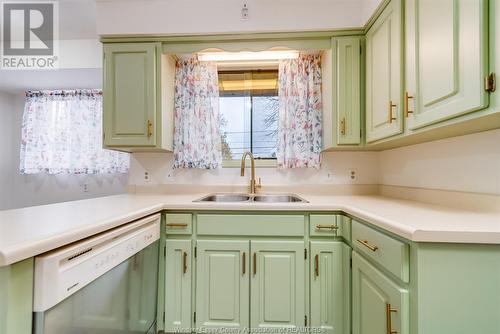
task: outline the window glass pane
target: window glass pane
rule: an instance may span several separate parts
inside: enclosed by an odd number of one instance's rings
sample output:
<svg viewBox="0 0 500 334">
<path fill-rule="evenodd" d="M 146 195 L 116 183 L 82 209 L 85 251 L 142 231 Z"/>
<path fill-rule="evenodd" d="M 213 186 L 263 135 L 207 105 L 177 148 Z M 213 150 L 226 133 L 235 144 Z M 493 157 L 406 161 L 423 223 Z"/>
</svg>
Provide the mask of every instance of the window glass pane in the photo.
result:
<svg viewBox="0 0 500 334">
<path fill-rule="evenodd" d="M 278 74 L 277 70 L 251 71 L 246 71 L 239 71 L 219 72 L 219 77 L 221 125 L 223 156 L 224 160 L 240 159 L 244 151 L 251 151 L 257 159 L 276 159 L 278 101 L 277 82 Z"/>
</svg>

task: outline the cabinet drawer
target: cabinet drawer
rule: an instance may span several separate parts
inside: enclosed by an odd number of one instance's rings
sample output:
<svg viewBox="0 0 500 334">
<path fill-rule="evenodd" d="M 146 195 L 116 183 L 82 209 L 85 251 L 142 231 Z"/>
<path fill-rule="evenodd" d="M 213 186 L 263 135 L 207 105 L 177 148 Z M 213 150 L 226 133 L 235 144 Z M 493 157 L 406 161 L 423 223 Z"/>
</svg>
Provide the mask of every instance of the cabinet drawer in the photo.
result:
<svg viewBox="0 0 500 334">
<path fill-rule="evenodd" d="M 228 235 L 251 236 L 304 236 L 304 215 L 266 215 L 244 214 L 201 214 L 197 216 L 197 231 L 198 235 Z"/>
<path fill-rule="evenodd" d="M 338 228 L 337 220 L 338 216 L 331 214 L 310 214 L 310 221 L 309 226 L 310 236 L 336 236 Z"/>
<path fill-rule="evenodd" d="M 188 213 L 181 213 L 177 214 L 173 213 L 166 214 L 166 233 L 169 234 L 187 235 L 192 234 L 192 214 Z"/>
<path fill-rule="evenodd" d="M 352 242 L 355 248 L 368 257 L 381 265 L 400 279 L 405 282 L 409 282 L 409 246 L 402 242 L 386 235 L 356 221 L 352 219 Z"/>
</svg>

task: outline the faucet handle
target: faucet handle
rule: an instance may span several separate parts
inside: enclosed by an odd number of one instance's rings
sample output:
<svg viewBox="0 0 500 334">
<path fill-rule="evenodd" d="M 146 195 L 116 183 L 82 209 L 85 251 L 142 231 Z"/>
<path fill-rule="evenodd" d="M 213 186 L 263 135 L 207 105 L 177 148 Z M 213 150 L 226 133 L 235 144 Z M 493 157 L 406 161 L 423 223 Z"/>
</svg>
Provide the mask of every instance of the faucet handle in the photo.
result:
<svg viewBox="0 0 500 334">
<path fill-rule="evenodd" d="M 261 183 L 261 179 L 259 176 L 258 180 L 258 184 L 256 184 L 256 188 L 261 188 L 262 187 Z"/>
</svg>

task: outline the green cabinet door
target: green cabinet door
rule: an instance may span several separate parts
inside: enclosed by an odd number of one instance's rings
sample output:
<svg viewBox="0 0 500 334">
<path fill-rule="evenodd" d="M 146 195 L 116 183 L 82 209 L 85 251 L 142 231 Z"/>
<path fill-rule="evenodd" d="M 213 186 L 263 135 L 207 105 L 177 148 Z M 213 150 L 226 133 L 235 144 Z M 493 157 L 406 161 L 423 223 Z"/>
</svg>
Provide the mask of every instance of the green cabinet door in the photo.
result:
<svg viewBox="0 0 500 334">
<path fill-rule="evenodd" d="M 337 88 L 336 101 L 333 102 L 337 104 L 337 143 L 340 145 L 359 145 L 361 142 L 361 114 L 360 75 L 361 57 L 360 53 L 361 47 L 359 37 L 339 37 L 334 39 L 337 44 L 337 67 L 336 71 L 337 75 Z"/>
<path fill-rule="evenodd" d="M 276 241 L 251 241 L 252 259 L 251 288 L 251 327 L 256 329 L 263 328 L 295 328 L 304 326 L 305 320 L 305 276 L 304 241 Z"/>
<path fill-rule="evenodd" d="M 190 332 L 192 315 L 191 295 L 192 287 L 192 271 L 191 240 L 171 240 L 166 240 L 165 275 L 165 332 L 180 332 L 185 331 Z"/>
<path fill-rule="evenodd" d="M 407 0 L 406 7 L 406 51 L 407 59 L 406 74 L 409 115 L 405 112 L 408 118 L 408 126 L 411 130 L 484 108 L 488 106 L 488 94 L 484 88 L 484 80 L 488 70 L 488 37 L 487 0 L 462 1 L 450 0 Z"/>
<path fill-rule="evenodd" d="M 402 84 L 402 45 L 401 38 L 402 34 L 401 5 L 401 0 L 392 0 L 366 34 L 366 134 L 367 142 L 372 142 L 402 133 L 403 128 Z"/>
<path fill-rule="evenodd" d="M 248 328 L 249 320 L 249 246 L 249 241 L 209 240 L 197 240 L 197 279 L 196 292 L 196 327 L 201 329 L 206 328 L 226 328 L 241 329 Z"/>
<path fill-rule="evenodd" d="M 348 305 L 350 301 L 350 248 L 342 242 L 330 242 L 310 241 L 310 307 L 310 326 L 319 329 L 327 333 L 342 334 L 350 332 L 350 314 Z"/>
<path fill-rule="evenodd" d="M 160 47 L 158 43 L 113 43 L 104 45 L 104 87 L 103 91 L 104 103 L 104 146 L 109 147 L 153 147 L 157 144 L 155 131 L 157 108 L 157 78 L 156 73 Z"/>
<path fill-rule="evenodd" d="M 352 255 L 352 325 L 354 334 L 385 334 L 390 333 L 409 334 L 409 310 L 408 291 L 400 287 L 375 268 L 366 260 L 360 255 L 354 251 Z"/>
</svg>

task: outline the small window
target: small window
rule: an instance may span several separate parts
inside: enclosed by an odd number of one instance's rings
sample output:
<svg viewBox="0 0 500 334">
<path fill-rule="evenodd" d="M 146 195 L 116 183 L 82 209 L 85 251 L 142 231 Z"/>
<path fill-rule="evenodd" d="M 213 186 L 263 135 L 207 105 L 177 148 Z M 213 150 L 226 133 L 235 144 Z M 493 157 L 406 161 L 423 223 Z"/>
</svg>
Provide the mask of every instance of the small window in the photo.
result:
<svg viewBox="0 0 500 334">
<path fill-rule="evenodd" d="M 256 159 L 276 160 L 277 148 L 278 102 L 278 70 L 253 70 L 219 71 L 219 104 L 221 116 L 221 126 L 223 159 L 227 161 L 240 159 L 245 151 L 251 151 Z"/>
</svg>

